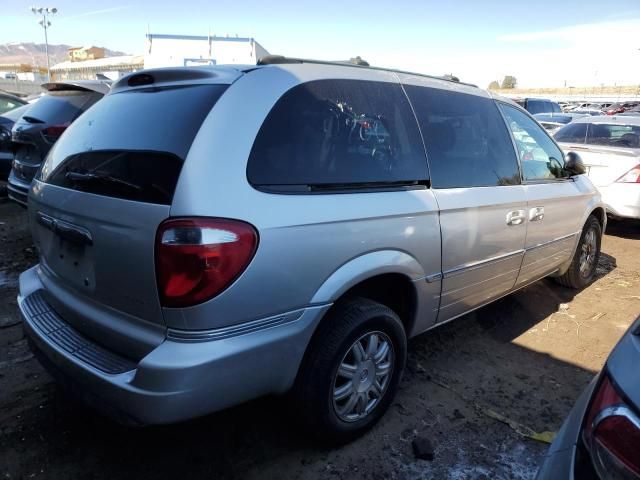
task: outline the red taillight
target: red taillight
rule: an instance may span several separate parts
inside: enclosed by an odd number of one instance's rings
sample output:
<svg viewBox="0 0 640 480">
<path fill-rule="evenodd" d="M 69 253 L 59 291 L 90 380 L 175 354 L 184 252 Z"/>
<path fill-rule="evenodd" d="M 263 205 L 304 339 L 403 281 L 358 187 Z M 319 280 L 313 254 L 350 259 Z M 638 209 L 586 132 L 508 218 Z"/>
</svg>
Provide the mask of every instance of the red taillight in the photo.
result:
<svg viewBox="0 0 640 480">
<path fill-rule="evenodd" d="M 640 183 L 640 165 L 637 165 L 621 177 L 615 181 L 618 183 Z"/>
<path fill-rule="evenodd" d="M 236 220 L 200 218 L 169 219 L 159 226 L 156 241 L 156 272 L 158 287 L 162 305 L 166 307 L 187 307 L 209 300 L 227 287 L 246 269 L 256 250 L 258 241 L 257 233 L 251 225 Z"/>
<path fill-rule="evenodd" d="M 583 434 L 585 443 L 591 454 L 593 465 L 601 478 L 640 479 L 640 419 L 619 394 L 607 376 L 605 376 L 599 386 L 598 391 L 593 400 L 587 415 Z"/>
<path fill-rule="evenodd" d="M 55 142 L 69 126 L 69 123 L 61 125 L 57 125 L 48 127 L 42 130 L 42 134 L 48 142 Z"/>
</svg>

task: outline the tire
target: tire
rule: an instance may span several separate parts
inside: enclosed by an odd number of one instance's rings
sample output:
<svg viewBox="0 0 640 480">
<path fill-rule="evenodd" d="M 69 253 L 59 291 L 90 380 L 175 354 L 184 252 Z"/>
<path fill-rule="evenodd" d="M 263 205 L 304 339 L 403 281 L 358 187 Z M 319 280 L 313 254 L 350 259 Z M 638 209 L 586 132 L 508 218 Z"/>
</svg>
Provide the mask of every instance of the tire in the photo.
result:
<svg viewBox="0 0 640 480">
<path fill-rule="evenodd" d="M 601 252 L 602 228 L 598 220 L 593 216 L 589 216 L 585 224 L 577 247 L 569 269 L 562 275 L 556 278 L 557 282 L 565 286 L 576 289 L 582 289 L 591 283 L 594 279 Z M 582 263 L 585 259 L 584 255 L 591 259 L 587 266 Z M 589 235 L 594 235 L 593 240 Z M 580 268 L 583 264 L 583 269 Z"/>
<path fill-rule="evenodd" d="M 362 298 L 354 298 L 336 304 L 321 323 L 310 344 L 293 390 L 293 401 L 300 421 L 305 430 L 323 441 L 333 444 L 344 444 L 363 434 L 379 420 L 392 402 L 397 390 L 406 361 L 407 341 L 403 325 L 396 313 L 384 305 Z M 359 362 L 356 354 L 363 359 Z M 385 342 L 388 347 L 385 355 Z"/>
</svg>

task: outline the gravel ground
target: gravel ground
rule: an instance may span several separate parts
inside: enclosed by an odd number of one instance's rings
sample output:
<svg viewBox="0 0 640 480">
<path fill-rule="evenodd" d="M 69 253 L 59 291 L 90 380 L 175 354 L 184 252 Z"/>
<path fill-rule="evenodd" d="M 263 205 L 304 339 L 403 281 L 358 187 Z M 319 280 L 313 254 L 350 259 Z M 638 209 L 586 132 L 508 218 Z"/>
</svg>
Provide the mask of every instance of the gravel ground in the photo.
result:
<svg viewBox="0 0 640 480">
<path fill-rule="evenodd" d="M 29 352 L 19 322 L 15 299 L 19 272 L 37 262 L 27 229 L 25 210 L 6 202 L 0 202 L 0 478 L 107 479 L 130 478 L 190 478 L 331 479 L 335 478 L 462 479 L 531 479 L 548 445 L 521 435 L 528 432 L 556 432 L 582 389 L 602 366 L 613 346 L 640 311 L 640 269 L 640 224 L 612 222 L 604 241 L 597 282 L 581 292 L 566 289 L 547 279 L 409 342 L 409 365 L 394 405 L 380 423 L 364 437 L 340 449 L 328 449 L 315 443 L 292 423 L 282 398 L 266 398 L 181 425 L 132 429 L 116 425 L 80 405 L 60 391 Z M 435 458 L 431 461 L 415 459 L 411 444 L 415 437 L 425 437 L 433 443 Z"/>
</svg>

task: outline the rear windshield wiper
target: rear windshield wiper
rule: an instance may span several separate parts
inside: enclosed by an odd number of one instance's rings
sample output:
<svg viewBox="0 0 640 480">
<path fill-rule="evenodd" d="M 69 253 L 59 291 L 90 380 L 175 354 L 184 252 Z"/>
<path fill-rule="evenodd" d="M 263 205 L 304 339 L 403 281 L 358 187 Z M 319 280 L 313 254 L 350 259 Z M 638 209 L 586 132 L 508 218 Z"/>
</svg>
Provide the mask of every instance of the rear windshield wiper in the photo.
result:
<svg viewBox="0 0 640 480">
<path fill-rule="evenodd" d="M 113 184 L 131 189 L 132 190 L 141 191 L 142 187 L 138 185 L 119 179 L 110 175 L 97 173 L 87 173 L 70 171 L 65 174 L 65 178 L 73 182 L 79 183 L 88 182 L 95 182 L 100 183 Z"/>
<path fill-rule="evenodd" d="M 23 114 L 22 119 L 29 123 L 34 124 L 40 124 L 45 123 L 44 121 L 34 117 L 26 115 L 24 115 Z"/>
</svg>

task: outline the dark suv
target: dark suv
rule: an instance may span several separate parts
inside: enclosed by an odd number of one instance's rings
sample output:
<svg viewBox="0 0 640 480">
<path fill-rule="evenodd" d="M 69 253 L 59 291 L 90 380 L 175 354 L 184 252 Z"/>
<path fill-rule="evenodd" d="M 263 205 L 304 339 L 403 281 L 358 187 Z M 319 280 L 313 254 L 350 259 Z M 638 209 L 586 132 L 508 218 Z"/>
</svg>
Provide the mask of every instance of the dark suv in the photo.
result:
<svg viewBox="0 0 640 480">
<path fill-rule="evenodd" d="M 513 100 L 526 110 L 533 115 L 543 113 L 561 113 L 562 109 L 558 103 L 546 99 L 532 98 L 523 98 L 519 99 L 515 99 Z"/>
<path fill-rule="evenodd" d="M 106 83 L 98 81 L 74 81 L 70 82 L 56 82 L 41 85 L 48 93 L 31 106 L 28 112 L 15 123 L 12 129 L 12 140 L 15 153 L 11 172 L 9 176 L 8 193 L 11 199 L 21 204 L 26 205 L 28 189 L 34 176 L 50 149 L 67 127 L 81 114 L 100 99 L 109 91 L 109 87 Z"/>
</svg>

